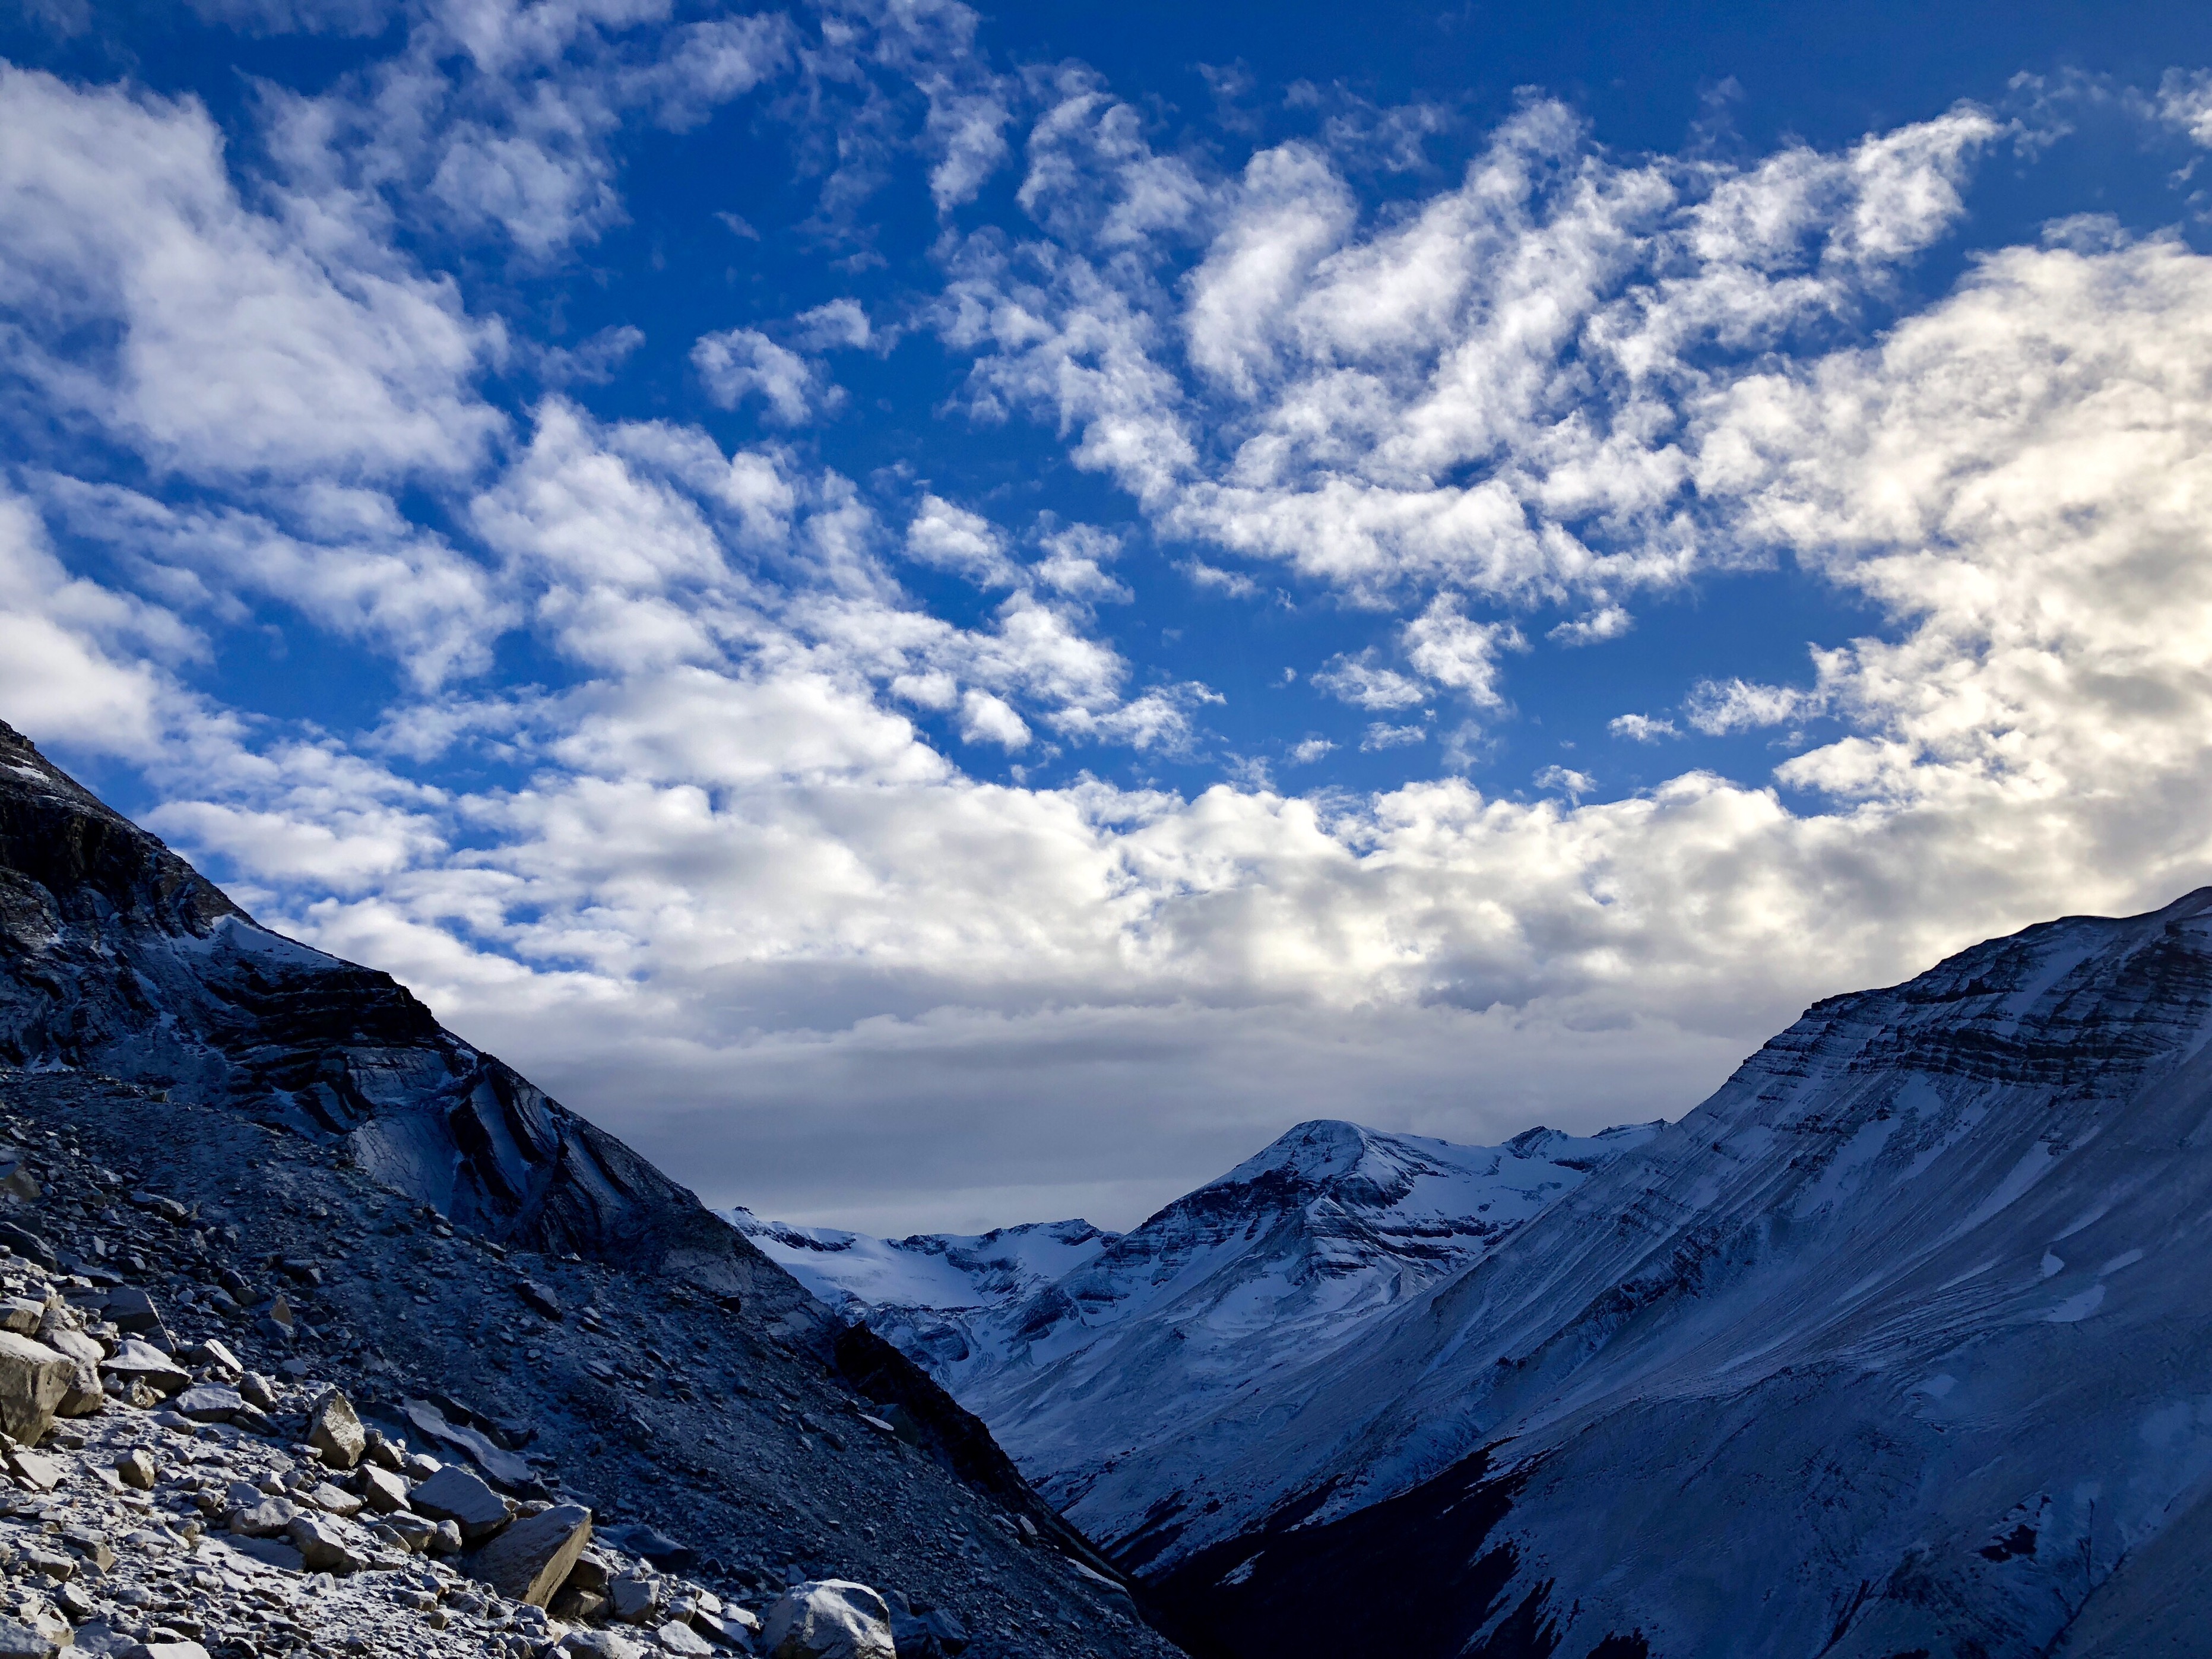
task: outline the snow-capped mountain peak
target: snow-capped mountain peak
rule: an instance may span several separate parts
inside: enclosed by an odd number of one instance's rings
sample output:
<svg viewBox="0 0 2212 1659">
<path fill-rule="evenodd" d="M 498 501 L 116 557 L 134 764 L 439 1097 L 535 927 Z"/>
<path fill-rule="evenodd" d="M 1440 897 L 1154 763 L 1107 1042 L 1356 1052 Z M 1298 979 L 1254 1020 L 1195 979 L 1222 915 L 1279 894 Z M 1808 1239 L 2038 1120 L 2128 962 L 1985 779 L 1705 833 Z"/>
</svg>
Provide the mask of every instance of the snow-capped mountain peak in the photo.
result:
<svg viewBox="0 0 2212 1659">
<path fill-rule="evenodd" d="M 1331 1119 L 1301 1123 L 1224 1175 L 1172 1202 L 1127 1235 L 1107 1234 L 1080 1221 L 1007 1228 L 975 1237 L 922 1236 L 892 1241 L 761 1221 L 741 1210 L 730 1215 L 756 1243 L 814 1290 L 921 1361 L 990 1425 L 1018 1461 L 1048 1480 L 1055 1502 L 1072 1502 L 1099 1473 L 1136 1451 L 1183 1435 L 1217 1408 L 1234 1411 L 1258 1376 L 1350 1344 L 1372 1319 L 1474 1261 L 1613 1156 L 1650 1140 L 1660 1125 L 1630 1126 L 1583 1138 L 1537 1127 L 1498 1146 L 1470 1146 Z"/>
</svg>

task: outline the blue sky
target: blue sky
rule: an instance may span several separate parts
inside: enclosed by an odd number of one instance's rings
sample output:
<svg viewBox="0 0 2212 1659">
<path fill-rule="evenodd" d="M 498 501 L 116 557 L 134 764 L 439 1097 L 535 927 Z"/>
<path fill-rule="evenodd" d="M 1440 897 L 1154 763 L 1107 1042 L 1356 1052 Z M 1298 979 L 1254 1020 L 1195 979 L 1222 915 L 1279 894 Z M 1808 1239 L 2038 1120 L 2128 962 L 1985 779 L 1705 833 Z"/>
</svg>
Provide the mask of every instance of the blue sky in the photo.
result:
<svg viewBox="0 0 2212 1659">
<path fill-rule="evenodd" d="M 454 1024 L 726 1203 L 884 1231 L 1083 1213 L 1125 1224 L 1304 1116 L 1341 1115 L 1468 1140 L 1679 1113 L 1813 997 L 1910 973 L 1945 950 L 2065 910 L 2148 908 L 2207 878 L 2205 462 L 2212 368 L 2212 20 L 2185 8 L 1303 8 L 849 6 L 747 11 L 661 0 L 198 0 L 183 8 L 23 0 L 0 24 L 0 713 L 216 873 L 270 923 L 401 975 Z"/>
</svg>

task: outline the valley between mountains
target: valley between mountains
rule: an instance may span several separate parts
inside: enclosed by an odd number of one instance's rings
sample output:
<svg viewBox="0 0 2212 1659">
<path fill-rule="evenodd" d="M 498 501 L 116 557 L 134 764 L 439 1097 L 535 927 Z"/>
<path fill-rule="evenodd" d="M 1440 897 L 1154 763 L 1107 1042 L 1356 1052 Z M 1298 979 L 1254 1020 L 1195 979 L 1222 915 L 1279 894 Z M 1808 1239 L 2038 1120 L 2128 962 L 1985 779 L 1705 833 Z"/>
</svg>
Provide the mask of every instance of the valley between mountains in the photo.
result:
<svg viewBox="0 0 2212 1659">
<path fill-rule="evenodd" d="M 450 1031 L 393 981 L 278 937 L 0 726 L 0 1395 L 9 1492 L 0 1506 L 1 1653 L 775 1653 L 781 1659 L 1016 1655 L 1621 1659 L 1765 1655 L 2081 1658 L 2212 1652 L 2212 890 L 2134 919 L 2066 918 L 1970 949 L 1903 985 L 1819 1003 L 1680 1120 L 1473 1146 L 1316 1121 L 1118 1236 L 1074 1220 L 893 1242 L 709 1211 L 633 1152 Z M 356 1421 L 333 1451 L 334 1398 Z"/>
</svg>

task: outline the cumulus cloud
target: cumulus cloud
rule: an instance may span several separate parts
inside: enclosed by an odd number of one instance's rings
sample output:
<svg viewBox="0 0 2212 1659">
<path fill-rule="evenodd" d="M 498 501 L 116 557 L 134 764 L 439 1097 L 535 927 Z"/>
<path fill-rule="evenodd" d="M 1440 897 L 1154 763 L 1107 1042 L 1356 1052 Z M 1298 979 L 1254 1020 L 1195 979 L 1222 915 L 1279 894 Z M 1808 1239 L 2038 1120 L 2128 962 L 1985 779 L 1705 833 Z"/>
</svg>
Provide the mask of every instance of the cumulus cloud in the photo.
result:
<svg viewBox="0 0 2212 1659">
<path fill-rule="evenodd" d="M 1460 183 L 1395 218 L 1363 224 L 1334 159 L 1304 143 L 1261 151 L 1237 177 L 1208 183 L 1145 148 L 1139 126 L 1091 87 L 1078 84 L 1038 128 L 1024 202 L 1048 237 L 1010 255 L 1000 243 L 965 245 L 955 258 L 939 333 L 975 359 L 969 382 L 980 411 L 1030 405 L 1076 433 L 1076 461 L 1115 477 L 1174 535 L 1270 560 L 1375 603 L 1444 587 L 1516 605 L 1587 596 L 1601 616 L 1617 592 L 1675 582 L 1726 553 L 1701 536 L 1682 446 L 1696 401 L 1759 366 L 1762 351 L 1814 339 L 1877 297 L 1893 272 L 1955 223 L 1969 164 L 2002 131 L 1994 118 L 1967 107 L 1833 154 L 1793 147 L 1751 167 L 1607 160 L 1563 106 L 1534 101 L 1501 127 Z M 1164 246 L 1210 221 L 1201 258 L 1175 287 L 1112 250 L 1140 235 Z M 1172 212 L 1124 216 L 1137 180 L 1160 168 L 1176 179 Z M 1182 377 L 1168 343 L 1179 335 L 1190 373 Z"/>
<path fill-rule="evenodd" d="M 242 204 L 225 167 L 222 138 L 199 105 L 114 88 L 77 89 L 44 74 L 0 68 L 0 309 L 12 379 L 46 405 L 93 419 L 156 464 L 208 479 L 269 473 L 361 478 L 465 472 L 502 428 L 501 417 L 474 393 L 471 383 L 502 341 L 497 326 L 469 318 L 450 279 L 422 274 L 398 254 L 329 224 L 319 237 Z"/>
<path fill-rule="evenodd" d="M 1419 672 L 1435 684 L 1455 690 L 1478 707 L 1496 708 L 1502 704 L 1497 654 L 1501 651 L 1526 649 L 1525 642 L 1510 624 L 1476 623 L 1462 616 L 1454 599 L 1441 595 L 1402 629 L 1407 659 Z"/>
<path fill-rule="evenodd" d="M 1568 646 L 1583 646 L 1620 637 L 1633 627 L 1633 617 L 1621 606 L 1608 604 L 1553 628 L 1546 636 L 1553 641 Z"/>
<path fill-rule="evenodd" d="M 1641 743 L 1654 743 L 1662 738 L 1678 737 L 1680 731 L 1669 719 L 1632 713 L 1617 716 L 1608 722 L 1608 730 L 1615 736 Z"/>
<path fill-rule="evenodd" d="M 983 587 L 1019 586 L 1022 574 L 1008 555 L 1006 535 L 987 520 L 933 495 L 926 495 L 916 514 L 908 525 L 904 546 L 908 556 L 925 565 L 961 575 Z"/>
<path fill-rule="evenodd" d="M 1704 681 L 1696 685 L 1682 710 L 1689 724 L 1699 731 L 1713 736 L 1783 724 L 1812 710 L 1818 704 L 1802 690 L 1787 687 L 1752 684 L 1737 678 L 1724 682 Z"/>
<path fill-rule="evenodd" d="M 198 106 L 15 75 L 0 84 L 0 246 L 15 405 L 112 439 L 160 477 L 49 465 L 0 500 L 0 713 L 76 753 L 129 757 L 160 802 L 152 820 L 287 929 L 399 973 L 440 1011 L 727 1202 L 888 1227 L 1003 1222 L 1086 1208 L 1125 1223 L 1301 1115 L 1338 1111 L 1465 1139 L 1678 1110 L 1812 996 L 1902 975 L 1945 950 L 2058 910 L 2144 908 L 2212 876 L 2211 263 L 2175 239 L 2069 238 L 1986 253 L 1947 296 L 1899 316 L 1898 269 L 1960 221 L 1961 185 L 1998 123 L 1969 108 L 1829 153 L 1795 145 L 1746 161 L 1611 156 L 1561 107 L 1529 101 L 1455 179 L 1377 217 L 1352 181 L 1399 143 L 1379 112 L 1210 174 L 1201 149 L 1157 150 L 1142 111 L 1078 64 L 1001 77 L 956 61 L 973 14 L 873 13 L 803 74 L 908 76 L 945 268 L 927 325 L 972 363 L 953 412 L 1045 417 L 1076 462 L 1122 488 L 1192 581 L 1254 596 L 1253 568 L 1375 607 L 1376 645 L 1334 654 L 1313 679 L 1358 732 L 1284 744 L 1289 766 L 1358 744 L 1399 782 L 1288 795 L 1253 767 L 1183 792 L 1146 781 L 1162 755 L 1198 765 L 1218 693 L 1125 659 L 1098 621 L 1145 574 L 1097 527 L 971 512 L 966 479 L 846 479 L 795 441 L 726 451 L 685 419 L 612 421 L 558 393 L 502 417 L 472 390 L 507 348 L 445 282 L 393 251 L 426 226 L 509 242 L 532 272 L 617 217 L 612 122 L 684 124 L 764 74 L 792 36 L 661 27 L 662 11 L 490 4 L 418 19 L 400 56 L 319 99 L 271 97 L 273 175 L 248 191 Z M 1639 591 L 1787 558 L 1879 618 L 1778 687 L 1713 674 L 1673 717 L 1624 714 L 1611 729 L 1630 741 L 1832 721 L 1766 777 L 1692 771 L 1607 801 L 1587 771 L 1547 766 L 1525 799 L 1459 775 L 1540 607 L 1561 646 L 1617 635 Z M 400 666 L 401 690 L 354 738 L 212 712 L 181 687 L 258 598 Z M 701 383 L 799 426 L 835 396 L 815 353 L 881 348 L 892 325 L 842 300 L 778 325 L 712 336 Z M 964 230 L 990 170 L 1012 161 L 1025 224 Z M 470 678 L 506 634 L 545 683 L 489 686 Z M 915 598 L 920 567 L 967 579 L 954 620 Z M 1134 763 L 1025 781 L 1060 747 Z"/>
</svg>

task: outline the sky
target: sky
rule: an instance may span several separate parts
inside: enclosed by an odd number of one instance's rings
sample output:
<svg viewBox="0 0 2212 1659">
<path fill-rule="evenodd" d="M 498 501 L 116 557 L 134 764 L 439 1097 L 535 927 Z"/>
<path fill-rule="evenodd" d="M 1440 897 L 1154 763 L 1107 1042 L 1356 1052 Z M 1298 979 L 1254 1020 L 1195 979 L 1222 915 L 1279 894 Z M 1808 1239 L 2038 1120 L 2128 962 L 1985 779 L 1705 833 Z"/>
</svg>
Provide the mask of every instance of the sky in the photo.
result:
<svg viewBox="0 0 2212 1659">
<path fill-rule="evenodd" d="M 2212 879 L 2212 13 L 2184 5 L 1040 5 L 988 11 L 938 0 L 737 9 L 693 0 L 0 0 L 0 714 L 283 932 L 398 975 L 453 1026 L 637 1146 L 714 1205 L 887 1234 L 1081 1216 L 1121 1227 L 1316 1115 L 1469 1141 L 1680 1115 L 1815 999 L 1905 978 L 1960 946 L 2064 913 L 2142 911 Z"/>
</svg>

